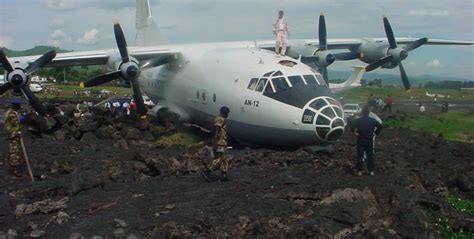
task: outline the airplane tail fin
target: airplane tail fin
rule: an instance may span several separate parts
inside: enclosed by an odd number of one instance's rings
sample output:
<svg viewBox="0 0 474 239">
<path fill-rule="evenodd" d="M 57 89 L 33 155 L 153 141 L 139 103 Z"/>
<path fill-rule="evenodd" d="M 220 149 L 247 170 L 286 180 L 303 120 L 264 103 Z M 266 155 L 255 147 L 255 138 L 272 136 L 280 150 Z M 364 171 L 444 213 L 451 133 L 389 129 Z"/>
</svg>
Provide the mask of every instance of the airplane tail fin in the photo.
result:
<svg viewBox="0 0 474 239">
<path fill-rule="evenodd" d="M 137 29 L 136 39 L 137 45 L 141 46 L 145 46 L 161 44 L 165 44 L 166 42 L 158 28 L 156 23 L 152 16 L 151 8 L 150 7 L 149 0 L 136 0 L 136 31 Z"/>
<path fill-rule="evenodd" d="M 361 66 L 353 66 L 354 70 L 350 77 L 344 82 L 344 86 L 348 86 L 346 87 L 353 86 L 360 86 L 361 84 L 360 82 L 365 72 L 365 67 Z"/>
</svg>

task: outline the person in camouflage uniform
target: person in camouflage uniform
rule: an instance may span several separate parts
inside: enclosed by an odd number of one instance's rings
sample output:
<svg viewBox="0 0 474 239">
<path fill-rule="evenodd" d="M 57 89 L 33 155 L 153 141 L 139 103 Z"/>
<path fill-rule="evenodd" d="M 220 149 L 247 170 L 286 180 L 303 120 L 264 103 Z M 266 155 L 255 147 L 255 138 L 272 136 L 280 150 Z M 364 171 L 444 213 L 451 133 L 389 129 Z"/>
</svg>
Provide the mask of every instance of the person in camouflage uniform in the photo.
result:
<svg viewBox="0 0 474 239">
<path fill-rule="evenodd" d="M 9 146 L 9 151 L 7 157 L 7 161 L 10 168 L 9 172 L 14 176 L 21 177 L 21 174 L 17 170 L 17 168 L 20 164 L 22 156 L 21 155 L 21 135 L 20 120 L 20 116 L 19 112 L 21 108 L 21 100 L 13 100 L 11 103 L 11 107 L 5 114 L 5 122 L 4 124 L 7 135 Z"/>
<path fill-rule="evenodd" d="M 230 112 L 229 107 L 223 106 L 220 110 L 220 115 L 215 118 L 214 123 L 214 129 L 213 146 L 214 158 L 210 164 L 206 167 L 206 171 L 203 173 L 203 177 L 208 181 L 208 174 L 213 171 L 220 169 L 221 173 L 221 180 L 228 180 L 227 174 L 229 165 L 229 162 L 227 156 L 227 137 L 226 120 Z"/>
</svg>

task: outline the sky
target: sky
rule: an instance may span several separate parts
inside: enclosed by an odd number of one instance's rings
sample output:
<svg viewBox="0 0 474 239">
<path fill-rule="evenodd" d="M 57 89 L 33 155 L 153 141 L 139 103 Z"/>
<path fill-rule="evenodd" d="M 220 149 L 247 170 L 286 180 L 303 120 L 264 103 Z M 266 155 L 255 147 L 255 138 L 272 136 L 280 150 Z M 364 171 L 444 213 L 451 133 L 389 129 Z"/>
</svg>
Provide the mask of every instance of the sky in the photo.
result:
<svg viewBox="0 0 474 239">
<path fill-rule="evenodd" d="M 442 39 L 474 41 L 474 0 L 356 0 L 189 0 L 150 0 L 154 17 L 162 33 L 169 43 L 185 43 L 272 39 L 271 26 L 279 10 L 284 10 L 289 22 L 291 38 L 317 38 L 317 25 L 320 12 L 324 12 L 326 16 L 328 38 L 346 38 L 385 37 L 382 20 L 383 15 L 388 16 L 396 37 L 425 37 Z M 113 32 L 113 22 L 117 20 L 122 24 L 128 43 L 132 46 L 135 39 L 135 0 L 0 0 L 0 47 L 6 47 L 17 50 L 24 50 L 39 45 L 51 45 L 70 50 L 90 50 L 115 47 Z M 411 52 L 409 56 L 403 63 L 409 75 L 421 75 L 426 74 L 470 79 L 474 80 L 474 46 L 424 46 Z M 333 70 L 348 70 L 351 65 L 365 65 L 359 61 L 336 62 L 329 68 Z M 398 74 L 398 70 L 386 70 L 378 69 L 378 73 Z"/>
</svg>

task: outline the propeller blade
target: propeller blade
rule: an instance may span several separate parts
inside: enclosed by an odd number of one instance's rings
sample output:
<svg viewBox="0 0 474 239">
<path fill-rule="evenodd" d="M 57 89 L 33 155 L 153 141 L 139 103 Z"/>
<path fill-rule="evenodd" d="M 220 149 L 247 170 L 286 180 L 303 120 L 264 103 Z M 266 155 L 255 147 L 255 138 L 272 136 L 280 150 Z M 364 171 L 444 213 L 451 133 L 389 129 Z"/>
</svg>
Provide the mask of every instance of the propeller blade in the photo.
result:
<svg viewBox="0 0 474 239">
<path fill-rule="evenodd" d="M 51 50 L 43 55 L 34 62 L 28 65 L 25 70 L 25 74 L 28 75 L 32 74 L 33 73 L 51 61 L 55 58 L 56 54 L 55 50 Z"/>
<path fill-rule="evenodd" d="M 384 65 L 392 60 L 392 56 L 390 55 L 385 57 L 384 57 L 380 59 L 377 61 L 371 63 L 365 68 L 366 72 L 369 72 L 378 68 Z"/>
<path fill-rule="evenodd" d="M 324 13 L 321 12 L 319 20 L 319 49 L 322 50 L 326 50 L 327 48 L 327 34 L 325 18 Z"/>
<path fill-rule="evenodd" d="M 84 83 L 81 83 L 81 87 L 84 88 L 96 86 L 112 81 L 112 80 L 120 78 L 122 76 L 122 72 L 120 70 L 118 71 L 112 72 L 101 75 L 94 78 Z"/>
<path fill-rule="evenodd" d="M 345 52 L 343 53 L 335 53 L 334 55 L 337 61 L 338 60 L 351 60 L 358 59 L 359 54 L 354 52 Z"/>
<path fill-rule="evenodd" d="M 423 38 L 419 39 L 412 43 L 408 45 L 404 48 L 405 50 L 410 51 L 414 50 L 423 45 L 427 43 L 428 42 L 428 38 L 424 37 L 426 38 Z"/>
<path fill-rule="evenodd" d="M 141 70 L 145 70 L 156 67 L 166 64 L 170 63 L 172 61 L 173 57 L 171 54 L 170 56 L 158 57 L 152 59 L 141 65 L 140 68 Z"/>
<path fill-rule="evenodd" d="M 133 92 L 133 98 L 137 106 L 137 111 L 139 115 L 143 117 L 146 116 L 147 112 L 147 109 L 144 103 L 144 102 L 140 88 L 137 80 L 132 80 L 131 83 L 132 88 Z"/>
<path fill-rule="evenodd" d="M 383 20 L 385 30 L 388 41 L 391 49 L 393 49 L 397 48 L 397 44 L 395 39 L 394 34 L 388 19 L 387 17 L 384 17 Z"/>
<path fill-rule="evenodd" d="M 11 84 L 7 82 L 7 83 L 4 84 L 0 86 L 0 95 L 2 95 L 7 91 L 10 89 L 11 89 Z"/>
<path fill-rule="evenodd" d="M 404 68 L 401 62 L 399 65 L 399 69 L 401 74 L 401 78 L 404 86 L 407 91 L 409 91 L 411 88 L 408 78 L 408 77 Z"/>
<path fill-rule="evenodd" d="M 129 62 L 130 60 L 129 53 L 128 53 L 126 40 L 122 29 L 120 24 L 119 23 L 115 23 L 114 26 L 114 31 L 117 44 L 120 54 L 122 58 L 122 62 L 125 63 Z"/>
<path fill-rule="evenodd" d="M 14 69 L 12 65 L 10 63 L 3 50 L 0 50 L 0 62 L 2 65 L 7 71 L 8 72 L 12 72 Z"/>
<path fill-rule="evenodd" d="M 28 100 L 30 104 L 40 116 L 44 116 L 46 111 L 45 108 L 41 102 L 30 90 L 28 85 L 26 85 L 22 87 L 21 90 L 25 96 Z"/>
<path fill-rule="evenodd" d="M 322 73 L 323 78 L 328 86 L 329 86 L 329 82 L 328 75 L 327 67 L 321 67 L 320 69 L 321 75 Z"/>
</svg>

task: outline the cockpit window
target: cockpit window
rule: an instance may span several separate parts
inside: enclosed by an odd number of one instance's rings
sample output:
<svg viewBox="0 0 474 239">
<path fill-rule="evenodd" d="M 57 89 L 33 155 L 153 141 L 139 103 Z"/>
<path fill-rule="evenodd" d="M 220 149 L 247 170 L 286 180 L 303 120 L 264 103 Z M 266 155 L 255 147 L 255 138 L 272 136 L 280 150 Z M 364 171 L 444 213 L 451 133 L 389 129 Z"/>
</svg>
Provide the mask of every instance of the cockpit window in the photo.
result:
<svg viewBox="0 0 474 239">
<path fill-rule="evenodd" d="M 264 89 L 266 82 L 267 84 L 267 79 L 265 78 L 261 78 L 259 82 L 258 83 L 257 88 L 256 86 L 256 91 L 262 92 Z"/>
<path fill-rule="evenodd" d="M 315 75 L 320 85 L 326 85 L 327 86 L 326 82 L 322 76 L 320 75 Z"/>
<path fill-rule="evenodd" d="M 285 78 L 283 77 L 277 77 L 272 79 L 273 86 L 275 87 L 275 91 L 277 92 L 286 90 L 290 87 L 289 86 Z"/>
<path fill-rule="evenodd" d="M 273 76 L 281 76 L 284 74 L 280 71 L 278 71 L 274 73 Z"/>
<path fill-rule="evenodd" d="M 308 85 L 319 85 L 318 81 L 316 79 L 313 75 L 305 75 L 303 76 L 306 81 Z"/>
<path fill-rule="evenodd" d="M 273 72 L 274 74 L 274 71 L 270 71 L 272 72 L 269 72 L 263 75 L 265 77 L 269 77 Z"/>
<path fill-rule="evenodd" d="M 264 94 L 273 94 L 274 92 L 274 91 L 271 84 L 269 83 L 271 82 L 269 82 L 266 87 L 265 90 Z"/>
<path fill-rule="evenodd" d="M 256 86 L 257 86 L 258 78 L 252 78 L 248 86 L 248 89 L 253 90 L 255 90 Z"/>
<path fill-rule="evenodd" d="M 295 76 L 289 76 L 288 79 L 290 82 L 293 88 L 294 87 L 300 85 L 304 85 L 304 82 L 302 78 L 300 78 L 302 77 L 297 75 Z"/>
</svg>

